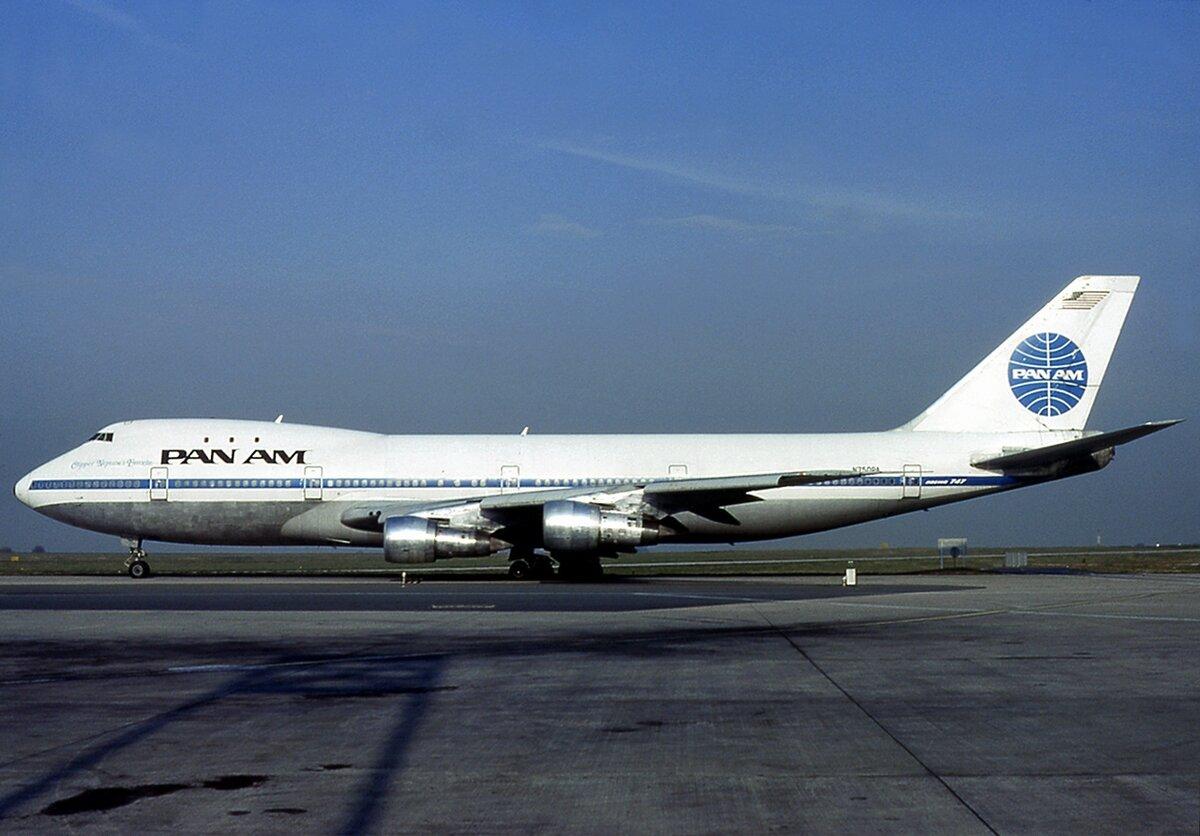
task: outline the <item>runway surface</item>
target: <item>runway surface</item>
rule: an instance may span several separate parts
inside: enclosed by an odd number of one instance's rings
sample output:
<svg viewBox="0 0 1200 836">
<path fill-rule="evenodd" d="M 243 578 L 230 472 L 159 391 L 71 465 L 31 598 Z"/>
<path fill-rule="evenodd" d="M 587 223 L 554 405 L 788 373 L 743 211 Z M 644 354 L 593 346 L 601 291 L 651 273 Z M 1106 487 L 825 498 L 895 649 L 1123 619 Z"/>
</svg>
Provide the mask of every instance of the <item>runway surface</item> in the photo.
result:
<svg viewBox="0 0 1200 836">
<path fill-rule="evenodd" d="M 519 830 L 707 832 L 752 831 L 1150 831 L 1195 833 L 1200 821 L 1200 577 L 985 576 L 867 578 L 854 590 L 829 579 L 630 580 L 584 585 L 491 582 L 400 584 L 370 580 L 11 579 L 0 583 L 0 831 L 17 832 L 93 826 L 112 831 L 217 830 L 352 832 Z"/>
<path fill-rule="evenodd" d="M 901 583 L 845 588 L 827 583 L 805 585 L 771 582 L 654 581 L 642 578 L 613 578 L 605 582 L 589 584 L 508 582 L 431 582 L 403 585 L 398 581 L 252 580 L 151 580 L 144 583 L 107 579 L 11 584 L 0 583 L 0 610 L 74 610 L 298 612 L 385 612 L 448 609 L 483 609 L 510 612 L 612 612 L 869 595 L 928 590 L 928 586 L 907 586 Z"/>
</svg>

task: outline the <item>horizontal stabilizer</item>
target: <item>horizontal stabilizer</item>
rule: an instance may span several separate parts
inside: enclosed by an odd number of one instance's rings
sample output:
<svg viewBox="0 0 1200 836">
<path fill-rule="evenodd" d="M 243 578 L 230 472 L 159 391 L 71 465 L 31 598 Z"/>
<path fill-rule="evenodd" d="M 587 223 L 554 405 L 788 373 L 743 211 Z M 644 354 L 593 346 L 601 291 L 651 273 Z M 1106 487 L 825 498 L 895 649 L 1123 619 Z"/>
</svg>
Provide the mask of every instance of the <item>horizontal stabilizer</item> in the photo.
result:
<svg viewBox="0 0 1200 836">
<path fill-rule="evenodd" d="M 973 466 L 981 469 L 999 471 L 1036 469 L 1093 454 L 1129 442 L 1179 423 L 1182 419 L 1146 423 L 1115 431 L 1090 435 L 1079 439 L 1052 445 L 1009 453 L 972 462 Z"/>
</svg>

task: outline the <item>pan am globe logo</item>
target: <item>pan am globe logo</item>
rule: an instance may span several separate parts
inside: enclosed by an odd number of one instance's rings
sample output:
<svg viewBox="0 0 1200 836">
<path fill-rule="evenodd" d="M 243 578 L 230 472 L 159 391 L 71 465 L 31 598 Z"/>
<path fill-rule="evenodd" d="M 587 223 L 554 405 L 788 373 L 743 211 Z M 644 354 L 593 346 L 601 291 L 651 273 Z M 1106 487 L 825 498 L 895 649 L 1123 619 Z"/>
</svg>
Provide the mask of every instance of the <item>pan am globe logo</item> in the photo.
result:
<svg viewBox="0 0 1200 836">
<path fill-rule="evenodd" d="M 1083 396 L 1086 388 L 1088 369 L 1083 353 L 1074 341 L 1058 333 L 1044 332 L 1029 336 L 1017 345 L 1010 358 L 1008 375 L 1010 388 L 1019 402 L 1036 415 L 1052 417 L 1064 414 L 1076 406 Z"/>
</svg>

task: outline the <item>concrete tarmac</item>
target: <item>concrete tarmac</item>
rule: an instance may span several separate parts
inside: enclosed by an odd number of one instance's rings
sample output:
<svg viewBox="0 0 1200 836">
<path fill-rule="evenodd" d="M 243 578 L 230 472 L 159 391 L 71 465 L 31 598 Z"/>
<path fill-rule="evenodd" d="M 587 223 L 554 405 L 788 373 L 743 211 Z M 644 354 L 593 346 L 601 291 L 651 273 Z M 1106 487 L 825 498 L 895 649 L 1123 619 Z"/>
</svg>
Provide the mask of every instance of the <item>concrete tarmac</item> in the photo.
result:
<svg viewBox="0 0 1200 836">
<path fill-rule="evenodd" d="M 0 583 L 0 610 L 90 610 L 274 612 L 387 612 L 447 609 L 483 609 L 516 612 L 613 612 L 821 598 L 901 593 L 915 589 L 902 584 L 888 583 L 846 588 L 826 583 L 718 582 L 699 580 L 654 581 L 635 577 L 613 577 L 601 583 L 583 584 L 564 583 L 437 582 L 403 585 L 397 580 L 379 581 L 353 580 L 177 580 L 144 584 L 104 579 L 77 579 L 67 583 L 32 581 L 9 585 Z"/>
<path fill-rule="evenodd" d="M 740 831 L 1195 832 L 1200 828 L 1200 577 L 1179 576 L 972 575 L 870 578 L 847 590 L 834 579 L 627 580 L 581 585 L 497 582 L 400 584 L 372 580 L 6 579 L 0 585 L 0 832 L 93 828 L 108 831 L 396 832 L 403 831 L 736 832 Z"/>
</svg>

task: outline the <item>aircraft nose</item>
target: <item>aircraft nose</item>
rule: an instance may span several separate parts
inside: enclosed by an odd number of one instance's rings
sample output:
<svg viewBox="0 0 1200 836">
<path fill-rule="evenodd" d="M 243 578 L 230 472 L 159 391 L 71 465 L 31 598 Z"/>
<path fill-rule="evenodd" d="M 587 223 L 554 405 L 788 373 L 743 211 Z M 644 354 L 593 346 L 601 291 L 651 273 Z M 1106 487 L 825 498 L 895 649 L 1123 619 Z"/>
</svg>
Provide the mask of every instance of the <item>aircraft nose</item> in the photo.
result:
<svg viewBox="0 0 1200 836">
<path fill-rule="evenodd" d="M 14 493 L 17 499 L 22 503 L 28 506 L 30 505 L 30 499 L 29 494 L 33 473 L 31 472 L 18 480 L 14 487 Z"/>
</svg>

